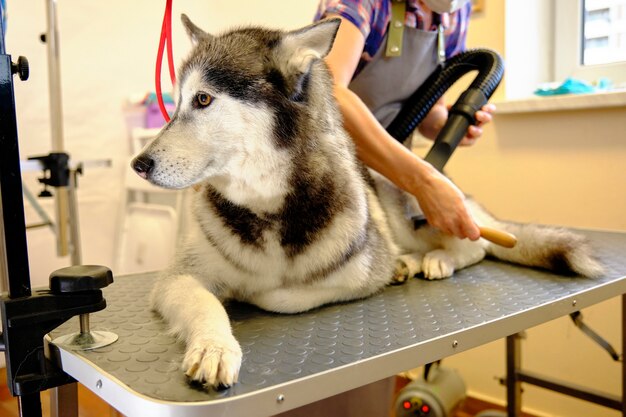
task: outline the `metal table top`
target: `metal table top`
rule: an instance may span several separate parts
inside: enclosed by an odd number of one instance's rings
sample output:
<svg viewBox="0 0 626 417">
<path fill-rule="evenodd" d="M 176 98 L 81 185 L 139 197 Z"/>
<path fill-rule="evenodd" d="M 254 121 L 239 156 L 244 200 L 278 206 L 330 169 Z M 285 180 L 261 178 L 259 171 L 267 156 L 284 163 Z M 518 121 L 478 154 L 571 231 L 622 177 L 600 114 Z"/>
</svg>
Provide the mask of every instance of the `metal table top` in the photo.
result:
<svg viewBox="0 0 626 417">
<path fill-rule="evenodd" d="M 147 299 L 155 274 L 151 273 L 120 277 L 104 291 L 108 306 L 106 310 L 92 315 L 92 330 L 110 330 L 119 335 L 119 341 L 107 347 L 85 352 L 74 352 L 53 348 L 64 370 L 127 416 L 215 416 L 251 413 L 256 416 L 269 416 L 346 391 L 515 333 L 626 292 L 626 233 L 583 231 L 592 240 L 607 274 L 599 279 L 574 278 L 489 260 L 457 272 L 452 278 L 439 281 L 411 280 L 404 285 L 387 287 L 384 291 L 367 299 L 322 307 L 303 314 L 285 315 L 269 313 L 249 305 L 234 303 L 228 306 L 235 336 L 242 345 L 244 356 L 239 383 L 226 390 L 208 392 L 188 384 L 180 368 L 184 345 L 168 334 L 165 325 L 155 312 L 150 311 Z M 53 337 L 78 330 L 78 325 L 74 319 L 53 332 Z"/>
</svg>

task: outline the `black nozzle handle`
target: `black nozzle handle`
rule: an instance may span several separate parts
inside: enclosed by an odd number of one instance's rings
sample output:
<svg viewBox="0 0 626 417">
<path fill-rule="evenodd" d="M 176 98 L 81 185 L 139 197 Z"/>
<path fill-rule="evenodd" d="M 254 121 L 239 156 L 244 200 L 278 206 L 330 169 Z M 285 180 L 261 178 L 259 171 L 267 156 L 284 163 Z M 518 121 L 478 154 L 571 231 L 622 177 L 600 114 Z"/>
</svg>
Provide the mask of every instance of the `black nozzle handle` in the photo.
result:
<svg viewBox="0 0 626 417">
<path fill-rule="evenodd" d="M 475 124 L 475 113 L 479 110 L 487 103 L 488 99 L 481 89 L 468 89 L 460 96 L 450 110 L 447 121 L 435 140 L 434 144 L 424 159 L 441 172 L 445 165 L 456 148 L 466 134 L 467 130 L 470 125 Z"/>
<path fill-rule="evenodd" d="M 504 72 L 503 61 L 497 52 L 486 49 L 473 49 L 461 53 L 451 58 L 437 68 L 427 79 L 406 101 L 401 110 L 387 128 L 390 135 L 401 142 L 405 141 L 422 121 L 437 101 L 460 77 L 469 72 L 476 70 L 478 74 L 469 87 L 459 98 L 450 110 L 448 121 L 441 130 L 432 148 L 425 159 L 439 170 L 442 170 L 447 161 L 466 133 L 468 126 L 475 123 L 474 114 L 485 105 L 501 81 Z"/>
</svg>

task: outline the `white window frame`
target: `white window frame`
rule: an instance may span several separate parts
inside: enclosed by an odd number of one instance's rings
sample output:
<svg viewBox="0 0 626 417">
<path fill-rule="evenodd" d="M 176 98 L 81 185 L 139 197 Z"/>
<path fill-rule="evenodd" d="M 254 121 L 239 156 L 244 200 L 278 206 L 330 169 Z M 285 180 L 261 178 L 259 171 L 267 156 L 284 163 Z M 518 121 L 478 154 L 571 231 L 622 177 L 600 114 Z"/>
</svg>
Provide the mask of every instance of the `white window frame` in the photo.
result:
<svg viewBox="0 0 626 417">
<path fill-rule="evenodd" d="M 595 81 L 602 77 L 608 77 L 615 85 L 626 84 L 626 62 L 592 65 L 582 65 L 582 50 L 580 43 L 582 36 L 582 21 L 583 5 L 582 0 L 555 0 L 554 27 L 554 75 L 557 82 L 571 76 L 589 81 Z"/>
</svg>

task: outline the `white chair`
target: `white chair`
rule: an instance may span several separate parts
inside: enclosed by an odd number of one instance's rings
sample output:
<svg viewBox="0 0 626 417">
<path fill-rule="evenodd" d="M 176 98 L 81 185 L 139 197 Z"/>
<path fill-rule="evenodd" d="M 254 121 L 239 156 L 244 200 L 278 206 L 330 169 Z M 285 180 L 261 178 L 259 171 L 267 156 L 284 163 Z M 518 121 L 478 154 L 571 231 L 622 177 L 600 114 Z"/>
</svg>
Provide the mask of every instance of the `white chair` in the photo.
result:
<svg viewBox="0 0 626 417">
<path fill-rule="evenodd" d="M 185 190 L 169 190 L 157 187 L 140 178 L 131 170 L 129 157 L 125 170 L 125 183 L 120 209 L 122 214 L 116 237 L 116 254 L 114 262 L 114 273 L 119 274 L 125 274 L 159 270 L 163 269 L 171 262 L 176 247 L 184 228 L 184 216 L 187 194 Z M 141 149 L 155 137 L 159 130 L 152 129 L 134 128 L 131 134 L 129 152 L 135 156 Z"/>
</svg>

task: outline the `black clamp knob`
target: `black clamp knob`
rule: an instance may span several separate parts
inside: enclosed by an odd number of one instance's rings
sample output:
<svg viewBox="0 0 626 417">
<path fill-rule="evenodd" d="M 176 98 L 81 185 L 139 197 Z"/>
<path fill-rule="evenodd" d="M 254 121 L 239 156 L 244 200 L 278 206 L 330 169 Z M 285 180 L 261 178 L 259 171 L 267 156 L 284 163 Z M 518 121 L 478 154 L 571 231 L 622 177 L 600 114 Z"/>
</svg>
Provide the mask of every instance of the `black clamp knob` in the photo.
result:
<svg viewBox="0 0 626 417">
<path fill-rule="evenodd" d="M 50 276 L 50 289 L 52 293 L 67 293 L 98 290 L 107 286 L 113 282 L 113 275 L 111 270 L 105 266 L 95 265 L 75 265 L 54 271 Z"/>
<path fill-rule="evenodd" d="M 96 293 L 103 294 L 99 290 L 113 283 L 113 275 L 110 269 L 104 266 L 94 265 L 75 265 L 54 271 L 50 276 L 50 291 L 54 296 L 62 298 L 72 298 Z M 70 334 L 57 337 L 52 342 L 57 345 L 72 350 L 89 350 L 105 346 L 115 342 L 119 338 L 116 334 L 105 331 L 91 331 L 89 313 L 84 313 L 79 315 L 80 331 Z"/>
<path fill-rule="evenodd" d="M 29 64 L 27 58 L 23 56 L 19 56 L 17 62 L 18 63 L 11 63 L 12 74 L 18 74 L 21 81 L 26 81 L 29 77 Z"/>
</svg>

